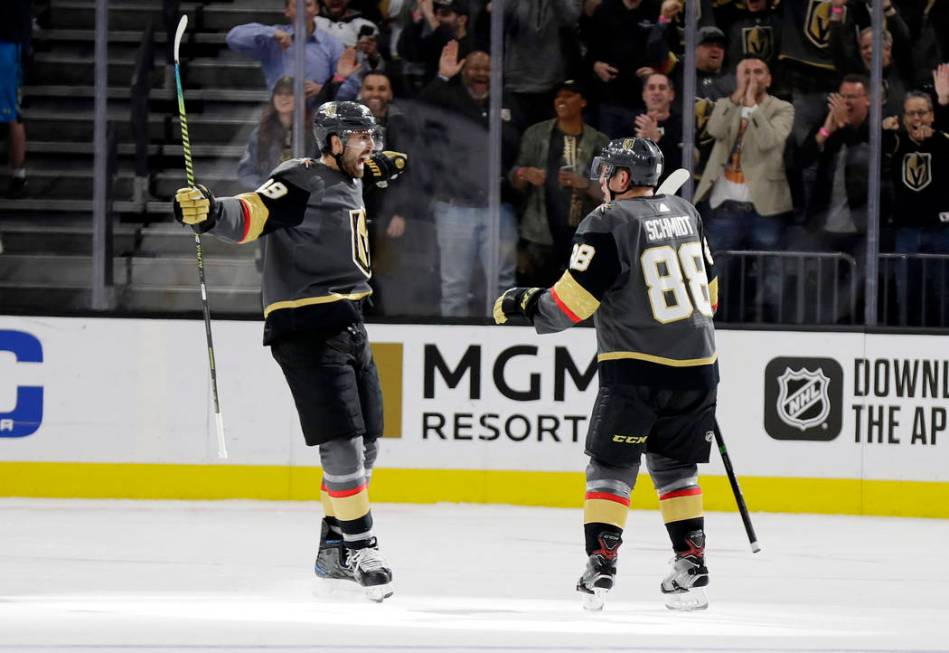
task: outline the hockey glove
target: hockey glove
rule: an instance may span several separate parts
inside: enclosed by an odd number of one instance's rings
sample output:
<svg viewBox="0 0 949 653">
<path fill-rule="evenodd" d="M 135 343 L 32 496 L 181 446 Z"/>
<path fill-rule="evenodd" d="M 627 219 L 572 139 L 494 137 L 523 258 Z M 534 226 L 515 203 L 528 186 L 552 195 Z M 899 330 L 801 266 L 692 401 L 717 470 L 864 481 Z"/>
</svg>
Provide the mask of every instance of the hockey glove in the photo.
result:
<svg viewBox="0 0 949 653">
<path fill-rule="evenodd" d="M 533 287 L 516 287 L 508 290 L 497 299 L 495 303 L 493 313 L 496 324 L 504 324 L 511 318 L 523 315 L 532 325 L 536 308 L 536 303 L 540 298 L 543 288 Z"/>
<path fill-rule="evenodd" d="M 389 182 L 394 180 L 400 176 L 405 171 L 407 164 L 407 154 L 391 151 L 384 151 L 372 155 L 365 165 L 367 179 L 375 184 L 380 188 L 386 188 Z"/>
<path fill-rule="evenodd" d="M 176 220 L 191 227 L 197 233 L 203 233 L 211 229 L 215 224 L 219 207 L 212 193 L 204 185 L 197 185 L 193 188 L 189 187 L 177 189 L 173 202 L 174 215 Z"/>
</svg>

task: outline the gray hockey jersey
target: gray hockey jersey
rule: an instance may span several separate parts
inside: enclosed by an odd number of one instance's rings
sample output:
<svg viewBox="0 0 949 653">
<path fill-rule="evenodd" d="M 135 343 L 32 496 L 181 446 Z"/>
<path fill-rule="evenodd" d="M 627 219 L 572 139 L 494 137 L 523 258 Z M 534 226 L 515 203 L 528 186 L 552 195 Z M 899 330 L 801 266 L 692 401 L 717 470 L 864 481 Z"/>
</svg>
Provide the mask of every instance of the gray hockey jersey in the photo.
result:
<svg viewBox="0 0 949 653">
<path fill-rule="evenodd" d="M 333 332 L 361 319 L 361 300 L 372 293 L 368 283 L 371 273 L 368 229 L 362 195 L 362 182 L 336 171 L 314 159 L 292 159 L 278 166 L 267 181 L 256 191 L 219 199 L 221 210 L 210 232 L 227 242 L 245 243 L 262 238 L 263 258 L 262 294 L 265 323 L 264 344 L 270 344 L 284 334 L 304 330 Z"/>
<path fill-rule="evenodd" d="M 716 351 L 712 316 L 717 307 L 717 277 L 699 214 L 691 204 L 676 196 L 661 195 L 605 203 L 588 215 L 577 230 L 568 270 L 538 301 L 533 325 L 540 334 L 563 330 L 594 315 L 597 338 L 600 382 L 645 385 L 669 388 L 694 389 L 713 387 L 717 382 Z"/>
</svg>

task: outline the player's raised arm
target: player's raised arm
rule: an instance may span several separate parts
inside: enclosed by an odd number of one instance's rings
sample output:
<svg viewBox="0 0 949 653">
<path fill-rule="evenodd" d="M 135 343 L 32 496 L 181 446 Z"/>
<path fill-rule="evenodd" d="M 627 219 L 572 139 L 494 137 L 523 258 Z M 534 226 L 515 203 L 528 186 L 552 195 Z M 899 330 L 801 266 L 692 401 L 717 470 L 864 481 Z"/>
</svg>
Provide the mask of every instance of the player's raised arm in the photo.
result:
<svg viewBox="0 0 949 653">
<path fill-rule="evenodd" d="M 232 197 L 216 198 L 208 188 L 198 185 L 193 188 L 182 188 L 177 191 L 174 200 L 174 213 L 177 220 L 192 227 L 198 233 L 208 232 L 224 241 L 238 243 L 247 243 L 278 229 L 299 225 L 302 221 L 311 195 L 319 195 L 323 189 L 323 181 L 319 176 L 302 174 L 305 169 L 319 163 L 310 159 L 298 159 L 285 162 L 275 169 L 268 180 L 257 190 Z"/>
</svg>

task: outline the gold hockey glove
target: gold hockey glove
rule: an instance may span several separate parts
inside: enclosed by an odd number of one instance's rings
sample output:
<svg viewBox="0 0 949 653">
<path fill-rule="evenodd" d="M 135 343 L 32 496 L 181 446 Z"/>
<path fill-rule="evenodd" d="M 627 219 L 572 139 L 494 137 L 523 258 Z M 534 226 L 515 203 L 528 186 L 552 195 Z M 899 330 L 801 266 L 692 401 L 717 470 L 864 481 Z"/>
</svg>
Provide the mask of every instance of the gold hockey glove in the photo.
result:
<svg viewBox="0 0 949 653">
<path fill-rule="evenodd" d="M 189 187 L 177 189 L 173 202 L 174 215 L 176 220 L 191 227 L 196 233 L 204 233 L 213 227 L 216 221 L 218 206 L 212 193 L 204 185 L 197 185 L 193 188 Z"/>
<path fill-rule="evenodd" d="M 384 151 L 372 155 L 365 165 L 366 174 L 367 180 L 375 183 L 378 188 L 386 188 L 390 182 L 394 180 L 404 173 L 407 165 L 407 155 L 403 153 L 392 151 Z"/>
<path fill-rule="evenodd" d="M 505 324 L 510 318 L 524 316 L 532 325 L 537 303 L 544 288 L 532 287 L 516 287 L 508 290 L 497 299 L 494 306 L 493 314 L 496 324 Z"/>
</svg>

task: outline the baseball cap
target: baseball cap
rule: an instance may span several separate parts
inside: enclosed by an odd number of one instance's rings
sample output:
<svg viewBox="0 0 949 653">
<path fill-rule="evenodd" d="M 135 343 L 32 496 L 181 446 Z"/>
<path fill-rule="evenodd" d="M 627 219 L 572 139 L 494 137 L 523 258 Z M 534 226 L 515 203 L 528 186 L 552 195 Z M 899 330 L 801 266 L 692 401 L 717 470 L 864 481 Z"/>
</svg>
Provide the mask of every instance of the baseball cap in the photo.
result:
<svg viewBox="0 0 949 653">
<path fill-rule="evenodd" d="M 723 46 L 727 44 L 727 38 L 722 30 L 714 26 L 706 26 L 699 29 L 697 33 L 697 45 L 708 43 L 719 43 Z"/>
<path fill-rule="evenodd" d="M 569 79 L 562 82 L 555 87 L 555 95 L 562 90 L 564 90 L 578 94 L 582 96 L 586 95 L 584 87 L 580 81 L 572 79 Z"/>
<path fill-rule="evenodd" d="M 464 0 L 434 0 L 433 4 L 435 9 L 446 9 L 454 12 L 460 15 L 469 15 L 469 12 L 467 4 Z"/>
</svg>

